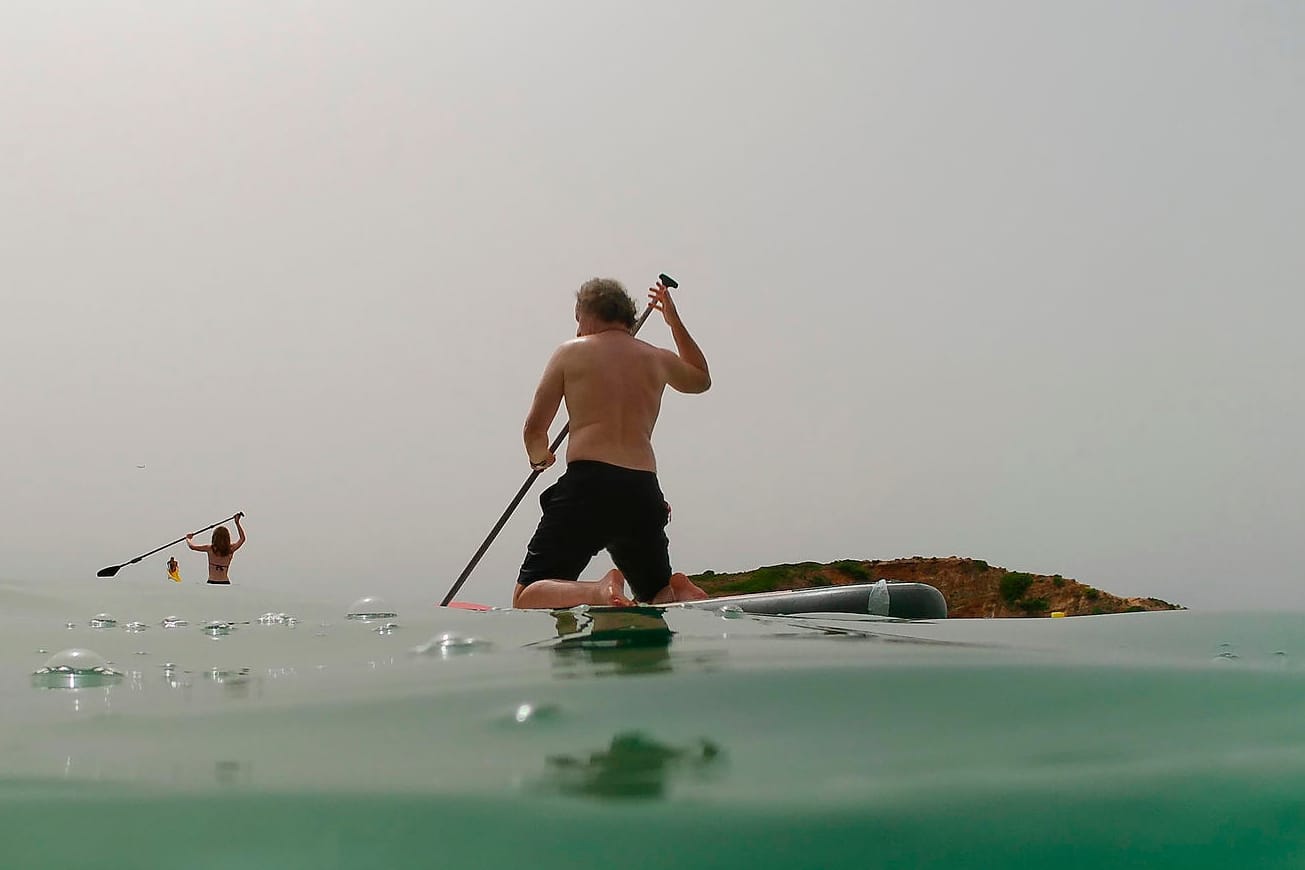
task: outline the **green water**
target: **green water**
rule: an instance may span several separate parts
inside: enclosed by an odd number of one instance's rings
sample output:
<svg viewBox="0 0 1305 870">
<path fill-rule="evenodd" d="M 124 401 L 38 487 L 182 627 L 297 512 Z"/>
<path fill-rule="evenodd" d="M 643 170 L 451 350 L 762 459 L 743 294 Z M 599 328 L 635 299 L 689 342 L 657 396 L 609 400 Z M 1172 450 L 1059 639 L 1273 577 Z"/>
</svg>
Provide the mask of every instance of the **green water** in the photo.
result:
<svg viewBox="0 0 1305 870">
<path fill-rule="evenodd" d="M 914 624 L 850 618 L 732 619 L 696 612 L 669 612 L 670 642 L 616 649 L 567 646 L 550 614 L 452 612 L 404 603 L 389 634 L 343 618 L 343 603 L 271 601 L 237 589 L 87 590 L 46 598 L 12 585 L 0 587 L 0 832 L 4 867 L 570 867 L 597 864 L 624 867 L 1300 867 L 1305 831 L 1305 617 L 1297 615 L 1160 613 L 1062 620 L 960 621 Z M 50 654 L 70 645 L 95 649 L 124 674 L 118 685 L 88 689 L 37 689 L 30 675 Z M 198 628 L 209 617 L 251 622 L 212 638 Z M 289 611 L 301 618 L 295 626 L 256 624 L 263 611 Z M 106 609 L 120 620 L 117 629 L 90 629 L 87 620 Z M 189 627 L 163 630 L 162 616 L 184 611 Z M 152 627 L 135 635 L 120 627 L 133 619 Z"/>
</svg>

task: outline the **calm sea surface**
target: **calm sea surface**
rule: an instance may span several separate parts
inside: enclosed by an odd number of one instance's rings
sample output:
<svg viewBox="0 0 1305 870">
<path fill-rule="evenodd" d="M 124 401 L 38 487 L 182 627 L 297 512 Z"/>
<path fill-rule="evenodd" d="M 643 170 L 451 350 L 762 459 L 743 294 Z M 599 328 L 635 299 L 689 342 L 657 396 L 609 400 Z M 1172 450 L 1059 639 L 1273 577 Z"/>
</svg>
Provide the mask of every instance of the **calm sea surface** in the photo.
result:
<svg viewBox="0 0 1305 870">
<path fill-rule="evenodd" d="M 442 610 L 424 603 L 276 600 L 256 590 L 120 580 L 49 593 L 34 584 L 0 582 L 0 868 L 660 867 L 1208 868 L 1305 866 L 1305 615 L 1150 613 L 1066 619 L 903 622 L 848 617 L 752 618 L 673 610 L 664 617 Z M 118 678 L 88 670 L 102 661 Z"/>
</svg>

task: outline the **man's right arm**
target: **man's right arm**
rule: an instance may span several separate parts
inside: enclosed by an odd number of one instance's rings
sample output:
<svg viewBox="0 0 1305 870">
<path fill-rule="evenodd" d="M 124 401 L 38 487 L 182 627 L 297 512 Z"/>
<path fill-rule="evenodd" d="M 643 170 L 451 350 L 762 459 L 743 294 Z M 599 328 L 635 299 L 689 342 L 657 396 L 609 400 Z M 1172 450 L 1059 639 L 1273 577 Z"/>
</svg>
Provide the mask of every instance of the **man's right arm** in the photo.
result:
<svg viewBox="0 0 1305 870">
<path fill-rule="evenodd" d="M 673 389 L 685 393 L 701 393 L 710 388 L 711 380 L 705 356 L 684 325 L 667 288 L 659 284 L 650 291 L 654 306 L 662 312 L 676 345 L 677 354 L 668 356 L 671 362 L 667 382 Z"/>
</svg>

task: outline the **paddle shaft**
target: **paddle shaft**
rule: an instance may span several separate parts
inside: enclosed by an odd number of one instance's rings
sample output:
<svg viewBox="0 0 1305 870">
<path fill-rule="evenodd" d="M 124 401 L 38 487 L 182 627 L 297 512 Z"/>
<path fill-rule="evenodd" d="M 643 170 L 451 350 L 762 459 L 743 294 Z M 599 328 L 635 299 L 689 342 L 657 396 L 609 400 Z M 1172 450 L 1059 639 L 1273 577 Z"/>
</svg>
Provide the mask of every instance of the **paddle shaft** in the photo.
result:
<svg viewBox="0 0 1305 870">
<path fill-rule="evenodd" d="M 470 575 L 491 544 L 543 470 L 532 471 L 491 530 L 488 535 L 441 602 L 439 606 L 447 606 Z M 651 302 L 644 310 L 631 329 L 631 335 L 636 335 L 655 307 Z M 551 443 L 549 450 L 554 455 L 569 432 L 569 420 Z M 664 274 L 659 277 L 665 287 L 677 288 L 677 283 Z"/>
<path fill-rule="evenodd" d="M 135 564 L 151 555 L 176 544 L 186 541 L 187 537 L 207 531 L 225 523 L 234 520 L 236 515 L 231 516 L 166 544 L 134 558 L 125 563 L 103 569 L 96 575 L 110 577 L 115 575 L 121 568 L 131 564 Z"/>
</svg>

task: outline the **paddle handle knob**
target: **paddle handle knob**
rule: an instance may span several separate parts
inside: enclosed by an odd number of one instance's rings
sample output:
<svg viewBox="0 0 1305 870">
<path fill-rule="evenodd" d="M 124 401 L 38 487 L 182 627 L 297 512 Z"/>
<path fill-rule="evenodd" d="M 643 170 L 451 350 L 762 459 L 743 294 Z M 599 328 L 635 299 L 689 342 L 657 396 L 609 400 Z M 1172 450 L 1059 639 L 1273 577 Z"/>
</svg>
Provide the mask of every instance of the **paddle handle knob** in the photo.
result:
<svg viewBox="0 0 1305 870">
<path fill-rule="evenodd" d="M 679 287 L 678 282 L 667 274 L 661 273 L 658 277 L 662 285 L 671 289 L 675 289 Z"/>
</svg>

